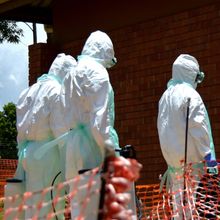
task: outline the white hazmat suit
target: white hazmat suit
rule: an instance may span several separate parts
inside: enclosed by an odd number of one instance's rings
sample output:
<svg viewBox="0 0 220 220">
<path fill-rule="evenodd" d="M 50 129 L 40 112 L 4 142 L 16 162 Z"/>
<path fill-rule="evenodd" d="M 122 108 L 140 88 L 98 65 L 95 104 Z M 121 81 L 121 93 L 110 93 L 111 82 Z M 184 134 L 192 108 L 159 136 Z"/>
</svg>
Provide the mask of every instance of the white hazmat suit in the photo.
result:
<svg viewBox="0 0 220 220">
<path fill-rule="evenodd" d="M 19 98 L 17 105 L 17 126 L 18 134 L 17 138 L 18 142 L 19 165 L 15 175 L 15 177 L 23 180 L 25 184 L 25 191 L 29 191 L 34 192 L 48 187 L 52 185 L 54 180 L 54 185 L 61 180 L 60 177 L 55 180 L 56 175 L 63 169 L 61 163 L 60 158 L 62 153 L 58 147 L 51 148 L 40 160 L 34 157 L 34 152 L 42 145 L 66 132 L 68 128 L 64 122 L 64 105 L 61 98 L 61 92 L 63 80 L 65 76 L 70 70 L 76 66 L 76 62 L 74 58 L 68 55 L 62 54 L 58 54 L 51 66 L 48 73 L 41 76 L 35 84 L 23 91 Z M 27 202 L 28 205 L 36 205 L 39 201 L 43 202 L 47 202 L 51 200 L 50 191 L 46 196 L 43 201 L 42 201 L 41 194 L 32 195 Z M 45 208 L 42 208 L 37 217 L 44 219 L 44 216 L 53 210 L 51 204 Z M 25 219 L 32 218 L 37 210 L 28 208 L 25 214 Z M 22 173 L 21 162 L 25 171 L 23 177 Z M 59 216 L 59 219 L 63 219 L 63 216 Z M 57 212 L 58 206 L 55 208 Z"/>
<path fill-rule="evenodd" d="M 119 147 L 118 136 L 114 128 L 114 93 L 110 81 L 108 73 L 106 68 L 109 68 L 115 64 L 116 60 L 114 56 L 114 51 L 112 41 L 106 33 L 99 31 L 94 31 L 87 39 L 80 56 L 78 58 L 78 64 L 75 72 L 72 77 L 70 90 L 65 86 L 66 96 L 68 91 L 70 91 L 70 97 L 66 98 L 69 107 L 68 111 L 70 126 L 72 129 L 67 140 L 66 175 L 66 179 L 70 179 L 77 175 L 79 170 L 86 169 L 91 169 L 101 165 L 104 159 L 104 148 L 106 143 L 114 149 L 120 149 Z M 88 220 L 97 219 L 98 201 L 97 194 L 91 198 L 91 201 L 83 212 Z M 76 205 L 81 203 L 84 199 L 82 196 L 85 192 L 81 191 L 71 202 L 72 207 L 71 214 L 73 219 L 78 216 L 80 210 L 77 210 Z M 72 186 L 70 186 L 70 191 L 74 190 Z M 100 185 L 96 184 L 97 189 Z"/>
<path fill-rule="evenodd" d="M 96 31 L 91 34 L 87 40 L 84 46 L 81 54 L 78 58 L 78 64 L 76 68 L 75 74 L 72 75 L 72 81 L 71 89 L 64 88 L 70 91 L 70 96 L 65 100 L 69 101 L 69 106 L 68 113 L 72 118 L 68 118 L 70 128 L 73 130 L 88 130 L 95 142 L 94 144 L 88 143 L 89 147 L 85 142 L 85 147 L 81 146 L 81 157 L 77 157 L 78 164 L 74 173 L 72 168 L 76 166 L 70 162 L 75 163 L 75 159 L 71 158 L 74 154 L 74 149 L 70 143 L 77 143 L 78 138 L 74 135 L 74 140 L 67 142 L 70 144 L 67 148 L 67 167 L 66 178 L 69 179 L 76 175 L 80 169 L 90 169 L 98 166 L 103 162 L 104 154 L 104 146 L 106 142 L 115 148 L 119 149 L 118 137 L 114 127 L 114 94 L 106 68 L 113 66 L 115 61 L 113 45 L 108 35 L 100 31 Z M 84 161 L 80 161 L 82 157 L 86 159 Z"/>
<path fill-rule="evenodd" d="M 120 150 L 118 136 L 114 128 L 114 93 L 112 88 L 107 70 L 116 63 L 112 41 L 106 33 L 99 31 L 94 31 L 88 38 L 78 59 L 77 67 L 71 71 L 64 80 L 65 95 L 63 96 L 65 101 L 65 122 L 69 127 L 70 131 L 53 141 L 41 147 L 45 150 L 54 147 L 55 144 L 61 141 L 66 143 L 66 180 L 72 179 L 78 175 L 80 170 L 86 170 L 101 166 L 104 160 L 105 148 L 107 144 L 113 151 Z M 72 219 L 76 219 L 81 212 L 84 215 L 86 220 L 96 220 L 98 211 L 98 194 L 96 193 L 100 187 L 100 178 L 96 177 L 96 183 L 90 190 L 94 192 L 89 195 L 89 198 L 85 198 L 88 189 L 88 180 L 87 178 L 80 181 L 79 186 L 85 185 L 85 187 L 75 188 L 74 184 L 70 184 L 70 192 L 77 192 L 71 200 L 71 213 Z M 88 203 L 85 208 L 81 204 L 89 199 Z M 36 154 L 37 158 L 42 155 Z"/>
<path fill-rule="evenodd" d="M 178 176 L 183 175 L 183 167 L 185 159 L 185 145 L 186 129 L 187 107 L 187 101 L 190 97 L 188 121 L 188 143 L 186 159 L 187 163 L 198 163 L 204 160 L 209 155 L 211 160 L 216 160 L 210 125 L 208 115 L 202 99 L 196 90 L 195 91 L 199 79 L 202 75 L 197 61 L 194 57 L 187 54 L 181 54 L 175 61 L 173 64 L 172 73 L 172 79 L 169 81 L 167 90 L 163 94 L 159 102 L 159 110 L 157 124 L 158 131 L 161 149 L 168 166 L 168 169 L 163 178 L 163 182 L 167 177 L 167 187 L 171 187 L 171 191 L 176 194 L 176 201 L 174 201 L 177 206 L 181 199 L 177 194 L 178 189 L 183 189 L 183 182 L 179 182 L 177 179 Z M 182 215 L 180 212 L 175 219 L 182 219 Z M 180 207 L 175 207 L 179 211 Z M 187 219 L 191 219 L 191 217 L 187 217 Z"/>
</svg>

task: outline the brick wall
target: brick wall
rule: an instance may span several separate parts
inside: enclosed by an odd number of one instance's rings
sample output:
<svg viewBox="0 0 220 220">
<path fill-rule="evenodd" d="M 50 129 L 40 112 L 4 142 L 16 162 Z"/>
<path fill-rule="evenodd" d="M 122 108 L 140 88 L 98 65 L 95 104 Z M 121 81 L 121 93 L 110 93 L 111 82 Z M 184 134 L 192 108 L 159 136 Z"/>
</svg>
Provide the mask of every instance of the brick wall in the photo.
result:
<svg viewBox="0 0 220 220">
<path fill-rule="evenodd" d="M 49 44 L 43 43 L 37 43 L 39 44 L 34 44 L 29 46 L 29 73 L 30 71 L 29 78 L 29 85 L 31 85 L 36 82 L 36 79 L 43 74 L 48 72 L 50 66 L 52 62 L 56 56 L 57 52 L 58 49 L 54 46 Z"/>
<path fill-rule="evenodd" d="M 207 6 L 173 15 L 168 16 L 126 27 L 108 32 L 114 44 L 116 56 L 118 60 L 118 64 L 113 68 L 109 70 L 111 81 L 115 92 L 116 122 L 116 128 L 120 138 L 120 145 L 132 144 L 136 147 L 138 159 L 144 166 L 139 184 L 157 183 L 159 174 L 164 172 L 166 168 L 166 164 L 162 156 L 159 143 L 156 125 L 158 106 L 158 102 L 163 92 L 166 88 L 166 83 L 170 79 L 172 64 L 178 55 L 182 53 L 188 53 L 196 57 L 206 75 L 204 83 L 197 88 L 207 106 L 213 130 L 214 140 L 218 157 L 220 156 L 220 152 L 219 148 L 220 140 L 219 132 L 220 128 L 220 97 L 218 94 L 220 86 L 220 3 Z M 84 39 L 61 46 L 61 51 L 69 53 L 75 57 L 79 55 L 85 40 Z"/>
<path fill-rule="evenodd" d="M 171 76 L 171 66 L 176 57 L 181 53 L 189 53 L 197 57 L 206 75 L 205 82 L 198 89 L 206 104 L 209 112 L 213 128 L 213 132 L 216 148 L 219 146 L 219 139 L 218 135 L 219 123 L 218 109 L 219 103 L 219 97 L 211 95 L 217 92 L 220 84 L 218 70 L 220 57 L 218 51 L 220 40 L 220 28 L 219 5 L 213 5 L 194 10 L 131 26 L 111 33 L 112 38 L 114 42 L 116 54 L 119 60 L 118 65 L 111 75 L 113 85 L 116 95 L 116 113 L 117 119 L 116 126 L 120 136 L 121 144 L 132 143 L 138 149 L 138 157 L 144 166 L 142 174 L 142 181 L 146 181 L 150 183 L 157 180 L 159 173 L 163 172 L 165 165 L 160 150 L 156 126 L 156 121 L 158 108 L 157 107 L 159 99 L 165 89 L 167 82 Z"/>
<path fill-rule="evenodd" d="M 118 65 L 112 72 L 111 76 L 112 82 L 116 95 L 116 127 L 120 136 L 120 141 L 122 146 L 128 143 L 134 144 L 138 152 L 137 156 L 144 166 L 140 182 L 151 183 L 156 182 L 159 174 L 163 172 L 166 166 L 161 154 L 156 125 L 158 106 L 158 102 L 163 92 L 166 88 L 166 83 L 170 79 L 172 64 L 178 55 L 182 53 L 189 53 L 197 58 L 202 68 L 206 74 L 206 78 L 203 84 L 197 88 L 207 106 L 213 130 L 213 134 L 216 147 L 217 155 L 220 153 L 219 149 L 220 109 L 220 97 L 217 95 L 220 88 L 220 67 L 219 63 L 220 59 L 220 4 L 216 4 L 189 11 L 124 28 L 110 33 L 114 42 L 116 54 L 118 58 Z"/>
</svg>

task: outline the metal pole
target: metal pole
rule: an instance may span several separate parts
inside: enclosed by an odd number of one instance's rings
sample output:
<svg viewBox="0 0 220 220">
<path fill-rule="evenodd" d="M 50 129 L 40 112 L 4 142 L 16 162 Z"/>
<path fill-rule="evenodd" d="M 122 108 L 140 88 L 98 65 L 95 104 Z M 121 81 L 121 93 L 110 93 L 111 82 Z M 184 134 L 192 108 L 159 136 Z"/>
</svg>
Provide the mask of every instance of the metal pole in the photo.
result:
<svg viewBox="0 0 220 220">
<path fill-rule="evenodd" d="M 185 199 L 186 195 L 185 197 L 186 191 L 185 193 L 186 187 L 186 177 L 185 179 L 186 172 L 187 158 L 188 138 L 188 129 L 189 113 L 189 108 L 191 99 L 189 98 L 187 98 L 187 106 L 186 119 L 186 123 L 185 138 L 185 151 L 184 166 L 184 197 L 183 199 L 184 205 L 185 207 L 186 197 Z"/>
<path fill-rule="evenodd" d="M 104 215 L 103 210 L 105 199 L 105 191 L 106 181 L 104 177 L 102 177 L 102 175 L 106 173 L 107 172 L 108 164 L 108 159 L 106 156 L 104 162 L 103 167 L 103 171 L 102 171 L 103 173 L 101 174 L 101 183 L 100 196 L 99 203 L 98 216 L 98 220 L 103 220 Z"/>
<path fill-rule="evenodd" d="M 36 44 L 37 42 L 37 30 L 36 23 L 33 23 L 33 43 Z"/>
</svg>

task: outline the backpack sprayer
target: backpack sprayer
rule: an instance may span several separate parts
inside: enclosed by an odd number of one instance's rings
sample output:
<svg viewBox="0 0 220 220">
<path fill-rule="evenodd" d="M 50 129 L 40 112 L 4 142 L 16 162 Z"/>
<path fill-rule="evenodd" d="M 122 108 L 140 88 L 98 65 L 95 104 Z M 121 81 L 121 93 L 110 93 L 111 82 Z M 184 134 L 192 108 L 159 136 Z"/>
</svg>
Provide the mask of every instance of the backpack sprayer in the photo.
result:
<svg viewBox="0 0 220 220">
<path fill-rule="evenodd" d="M 121 149 L 116 149 L 115 151 L 120 153 L 120 156 L 122 156 L 126 158 L 136 159 L 136 152 L 133 146 L 131 145 L 127 145 L 125 146 Z"/>
</svg>

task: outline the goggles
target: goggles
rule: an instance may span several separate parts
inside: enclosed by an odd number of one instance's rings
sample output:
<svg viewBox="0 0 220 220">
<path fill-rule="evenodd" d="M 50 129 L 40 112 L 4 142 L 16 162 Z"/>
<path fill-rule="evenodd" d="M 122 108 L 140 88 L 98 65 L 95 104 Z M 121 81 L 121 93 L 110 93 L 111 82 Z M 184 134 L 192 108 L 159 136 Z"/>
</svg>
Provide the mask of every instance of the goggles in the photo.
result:
<svg viewBox="0 0 220 220">
<path fill-rule="evenodd" d="M 110 68 L 114 66 L 117 62 L 117 59 L 115 57 L 113 58 L 107 63 L 106 64 L 106 68 Z"/>
<path fill-rule="evenodd" d="M 196 77 L 195 79 L 195 83 L 199 83 L 198 84 L 202 82 L 203 81 L 205 76 L 204 72 L 199 72 Z"/>
</svg>

